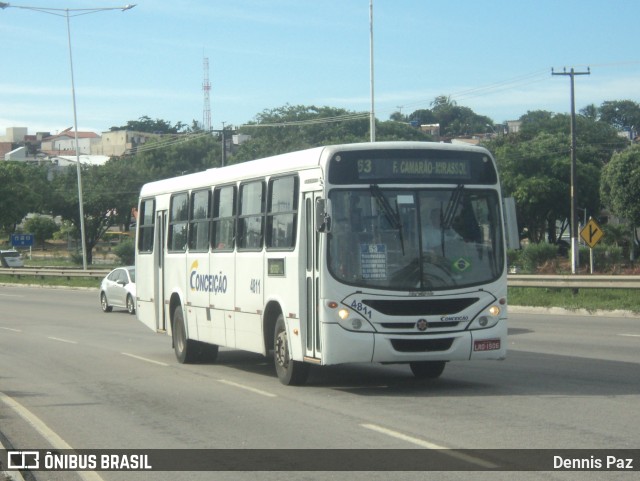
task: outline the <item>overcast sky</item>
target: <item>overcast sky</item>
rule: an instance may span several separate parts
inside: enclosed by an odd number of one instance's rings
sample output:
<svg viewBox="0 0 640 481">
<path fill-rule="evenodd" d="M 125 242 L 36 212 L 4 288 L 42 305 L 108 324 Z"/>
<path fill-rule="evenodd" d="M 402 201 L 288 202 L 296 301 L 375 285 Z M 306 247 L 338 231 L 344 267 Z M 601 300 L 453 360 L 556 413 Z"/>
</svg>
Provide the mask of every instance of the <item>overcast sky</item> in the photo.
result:
<svg viewBox="0 0 640 481">
<path fill-rule="evenodd" d="M 101 12 L 70 18 L 79 130 L 101 132 L 143 116 L 188 124 L 203 120 L 203 59 L 209 60 L 210 102 L 212 128 L 252 121 L 259 112 L 288 104 L 338 107 L 357 112 L 370 110 L 369 0 L 140 0 L 132 10 Z M 445 95 L 498 123 L 516 119 L 530 110 L 570 111 L 570 77 L 551 76 L 551 69 L 591 70 L 591 75 L 575 76 L 576 109 L 608 100 L 640 100 L 640 52 L 637 33 L 638 0 L 457 0 L 374 0 L 374 65 L 376 118 L 386 121 L 395 110 L 408 113 L 429 107 L 435 96 Z M 0 9 L 0 137 L 7 127 L 28 127 L 31 134 L 40 131 L 57 132 L 73 125 L 66 18 L 18 8 Z M 116 7 L 126 4 L 103 0 L 18 0 L 11 5 L 62 8 Z"/>
</svg>

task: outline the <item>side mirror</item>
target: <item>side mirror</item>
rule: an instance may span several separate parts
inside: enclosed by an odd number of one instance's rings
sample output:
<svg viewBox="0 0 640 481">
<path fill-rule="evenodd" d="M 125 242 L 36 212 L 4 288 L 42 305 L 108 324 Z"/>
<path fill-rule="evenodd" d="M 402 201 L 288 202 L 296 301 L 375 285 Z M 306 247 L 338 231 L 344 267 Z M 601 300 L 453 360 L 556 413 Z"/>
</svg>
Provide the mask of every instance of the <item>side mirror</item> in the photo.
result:
<svg viewBox="0 0 640 481">
<path fill-rule="evenodd" d="M 315 225 L 317 232 L 321 233 L 325 233 L 330 232 L 331 226 L 331 219 L 330 215 L 327 210 L 327 203 L 326 199 L 318 198 L 316 199 L 315 214 Z"/>
</svg>

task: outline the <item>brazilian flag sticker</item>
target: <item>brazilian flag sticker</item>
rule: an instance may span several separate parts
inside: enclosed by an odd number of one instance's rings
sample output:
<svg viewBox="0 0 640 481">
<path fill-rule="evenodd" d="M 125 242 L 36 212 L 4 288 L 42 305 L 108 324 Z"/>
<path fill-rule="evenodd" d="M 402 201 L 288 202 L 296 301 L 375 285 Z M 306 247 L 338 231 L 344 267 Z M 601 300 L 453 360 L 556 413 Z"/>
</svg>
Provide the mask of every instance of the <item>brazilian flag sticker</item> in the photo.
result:
<svg viewBox="0 0 640 481">
<path fill-rule="evenodd" d="M 461 273 L 465 272 L 471 268 L 471 262 L 467 259 L 463 257 L 460 257 L 460 258 L 454 261 L 452 265 L 453 269 Z"/>
</svg>

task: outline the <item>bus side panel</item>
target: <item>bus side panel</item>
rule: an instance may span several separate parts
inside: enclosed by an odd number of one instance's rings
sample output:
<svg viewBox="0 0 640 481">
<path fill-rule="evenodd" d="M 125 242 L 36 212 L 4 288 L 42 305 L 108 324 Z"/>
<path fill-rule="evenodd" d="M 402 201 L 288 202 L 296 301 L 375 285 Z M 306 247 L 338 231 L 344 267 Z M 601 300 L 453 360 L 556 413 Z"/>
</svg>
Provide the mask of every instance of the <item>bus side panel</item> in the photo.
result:
<svg viewBox="0 0 640 481">
<path fill-rule="evenodd" d="M 193 320 L 197 326 L 197 330 L 191 330 L 189 338 L 206 342 L 210 342 L 211 331 L 210 326 L 210 321 L 207 320 L 208 296 L 209 290 L 213 284 L 210 274 L 208 252 L 204 252 L 193 253 L 189 252 L 186 256 L 186 284 L 185 288 L 186 300 L 186 310 L 190 322 Z"/>
<path fill-rule="evenodd" d="M 184 293 L 184 289 L 188 287 L 186 271 L 186 256 L 182 253 L 169 253 L 165 255 L 163 272 L 164 276 L 164 306 L 166 318 L 173 320 L 173 312 L 170 312 L 170 301 L 172 296 L 178 296 L 181 303 L 183 303 L 182 308 L 185 316 L 186 332 L 188 338 L 198 338 L 193 336 L 197 336 L 197 328 L 194 317 L 189 312 L 184 304 L 186 300 Z M 172 326 L 168 322 L 167 328 L 172 334 Z"/>
<path fill-rule="evenodd" d="M 146 279 L 148 282 L 136 282 L 136 288 L 137 304 L 136 313 L 137 319 L 154 331 L 159 330 L 158 318 L 159 314 L 156 308 L 156 301 L 155 297 L 156 291 L 155 285 L 158 280 L 154 275 L 155 269 L 155 261 L 156 255 L 153 253 L 137 253 L 136 258 L 136 271 L 138 279 Z"/>
<path fill-rule="evenodd" d="M 165 317 L 163 317 L 162 280 L 158 274 L 162 272 L 164 249 L 164 223 L 166 212 L 163 208 L 162 199 L 158 199 L 155 212 L 151 214 L 153 226 L 153 231 L 144 234 L 151 237 L 152 246 L 150 251 L 140 252 L 140 233 L 138 229 L 136 240 L 136 253 L 135 260 L 137 277 L 136 288 L 137 303 L 136 310 L 137 319 L 154 331 L 166 331 Z M 140 229 L 141 219 L 138 219 L 137 228 Z"/>
<path fill-rule="evenodd" d="M 265 294 L 266 302 L 275 302 L 279 305 L 288 326 L 291 354 L 292 359 L 302 361 L 304 354 L 305 326 L 300 325 L 305 306 L 300 305 L 300 287 L 304 285 L 304 271 L 300 272 L 298 268 L 299 257 L 297 252 L 284 252 L 267 252 L 265 259 Z M 268 350 L 274 346 L 266 346 Z M 298 331 L 298 335 L 293 334 Z"/>
<path fill-rule="evenodd" d="M 212 343 L 233 348 L 236 348 L 235 326 L 235 290 L 234 286 L 235 280 L 235 252 L 215 252 L 211 254 L 209 266 L 209 272 L 212 276 L 213 286 L 209 293 L 209 306 L 213 332 L 212 333 Z"/>
<path fill-rule="evenodd" d="M 236 256 L 235 302 L 237 307 L 235 315 L 236 348 L 263 353 L 264 351 L 261 321 L 264 309 L 264 274 L 263 267 L 264 263 L 262 250 L 255 252 L 242 252 Z"/>
</svg>

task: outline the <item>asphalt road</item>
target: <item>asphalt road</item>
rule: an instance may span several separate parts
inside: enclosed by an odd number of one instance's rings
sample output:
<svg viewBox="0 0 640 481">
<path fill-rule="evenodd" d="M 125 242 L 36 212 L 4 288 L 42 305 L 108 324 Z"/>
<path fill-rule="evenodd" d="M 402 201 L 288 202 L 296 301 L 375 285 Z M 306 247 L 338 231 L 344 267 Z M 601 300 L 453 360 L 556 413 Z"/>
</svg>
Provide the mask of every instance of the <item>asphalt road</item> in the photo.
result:
<svg viewBox="0 0 640 481">
<path fill-rule="evenodd" d="M 176 362 L 168 336 L 153 333 L 122 309 L 106 314 L 100 310 L 97 291 L 1 286 L 0 291 L 0 441 L 8 448 L 143 449 L 203 448 L 282 449 L 306 448 L 419 449 L 438 447 L 461 449 L 639 449 L 640 441 L 640 318 L 522 314 L 511 314 L 508 360 L 449 363 L 442 377 L 435 381 L 415 381 L 407 366 L 351 365 L 313 369 L 306 387 L 285 387 L 277 381 L 272 363 L 258 355 L 222 349 L 216 364 L 181 365 Z M 220 472 L 212 473 L 130 473 L 103 471 L 80 475 L 85 479 L 123 480 L 128 479 L 255 479 L 256 473 Z M 291 479 L 460 479 L 461 473 L 383 473 L 297 472 Z M 598 473 L 518 473 L 518 479 L 600 479 Z M 75 472 L 37 472 L 24 479 L 81 479 Z M 474 479 L 513 479 L 513 472 L 463 473 Z M 282 473 L 259 472 L 261 479 L 283 479 Z M 629 473 L 608 473 L 606 479 L 629 479 Z M 469 460 L 470 464 L 488 461 L 481 457 Z"/>
</svg>

